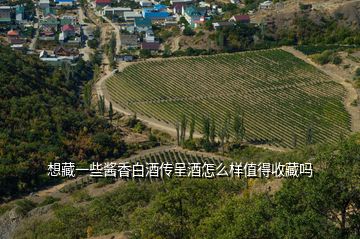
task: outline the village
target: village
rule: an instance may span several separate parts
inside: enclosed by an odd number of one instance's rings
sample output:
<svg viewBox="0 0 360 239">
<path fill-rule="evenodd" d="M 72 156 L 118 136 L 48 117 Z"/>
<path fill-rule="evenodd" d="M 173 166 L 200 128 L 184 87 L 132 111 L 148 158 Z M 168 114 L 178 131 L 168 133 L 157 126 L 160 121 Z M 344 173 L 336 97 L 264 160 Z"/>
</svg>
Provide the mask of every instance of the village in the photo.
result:
<svg viewBox="0 0 360 239">
<path fill-rule="evenodd" d="M 174 46 L 181 36 L 185 36 L 189 39 L 203 38 L 204 42 L 208 36 L 204 32 L 210 30 L 214 31 L 237 24 L 256 24 L 251 20 L 251 16 L 256 10 L 263 11 L 274 7 L 273 1 L 263 1 L 257 8 L 246 12 L 242 11 L 238 12 L 233 10 L 246 6 L 241 1 L 231 0 L 227 3 L 222 2 L 210 3 L 202 1 L 186 0 L 167 0 L 159 2 L 146 0 L 135 1 L 129 0 L 122 1 L 102 0 L 96 0 L 89 2 L 82 0 L 78 2 L 74 0 L 44 0 L 34 1 L 28 0 L 21 3 L 2 1 L 0 7 L 0 38 L 1 44 L 8 45 L 15 50 L 28 54 L 37 54 L 41 60 L 55 65 L 64 62 L 75 63 L 79 59 L 89 60 L 96 50 L 100 48 L 102 24 L 108 24 L 116 34 L 116 51 L 113 57 L 115 61 L 132 61 L 143 58 L 170 55 L 167 53 L 176 51 L 179 47 Z M 109 41 L 109 35 L 101 41 Z M 190 42 L 184 49 L 192 47 Z M 102 46 L 109 42 L 102 42 Z"/>
</svg>

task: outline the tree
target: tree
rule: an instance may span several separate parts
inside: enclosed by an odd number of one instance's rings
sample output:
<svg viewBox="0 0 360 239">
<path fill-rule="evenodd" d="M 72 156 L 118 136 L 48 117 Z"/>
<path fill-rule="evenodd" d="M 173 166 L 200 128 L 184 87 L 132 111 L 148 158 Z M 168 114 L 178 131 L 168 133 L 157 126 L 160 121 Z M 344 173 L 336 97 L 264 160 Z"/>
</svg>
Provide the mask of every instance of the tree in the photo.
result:
<svg viewBox="0 0 360 239">
<path fill-rule="evenodd" d="M 196 124 L 195 119 L 195 115 L 191 114 L 190 126 L 189 139 L 192 140 L 193 140 L 193 136 L 195 129 L 195 122 Z"/>
<path fill-rule="evenodd" d="M 187 26 L 186 25 L 183 31 L 183 35 L 187 36 L 191 36 L 195 35 L 195 33 L 192 29 L 191 27 Z"/>
<path fill-rule="evenodd" d="M 183 113 L 181 117 L 180 134 L 180 144 L 183 144 L 185 141 L 186 134 L 187 122 L 186 116 Z"/>
<path fill-rule="evenodd" d="M 234 127 L 233 125 L 234 130 L 235 142 L 238 143 L 244 139 L 245 135 L 244 115 L 244 113 L 241 113 L 241 111 L 238 107 L 236 110 L 236 112 L 234 118 Z"/>
<path fill-rule="evenodd" d="M 214 117 L 212 117 L 211 121 L 210 132 L 209 136 L 211 144 L 213 145 L 215 144 L 216 132 L 216 126 Z"/>
<path fill-rule="evenodd" d="M 306 145 L 312 145 L 313 143 L 313 130 L 311 126 L 309 127 L 308 128 L 306 132 Z"/>
<path fill-rule="evenodd" d="M 106 108 L 105 107 L 105 101 L 104 96 L 99 96 L 98 105 L 99 114 L 103 116 L 105 113 Z"/>
<path fill-rule="evenodd" d="M 210 120 L 208 116 L 204 116 L 203 119 L 203 128 L 202 126 L 203 139 L 205 142 L 209 142 L 210 140 Z"/>
<path fill-rule="evenodd" d="M 110 122 L 112 122 L 113 116 L 113 112 L 114 114 L 113 109 L 112 103 L 110 100 L 109 107 L 109 113 L 108 111 Z"/>
<path fill-rule="evenodd" d="M 176 122 L 175 125 L 176 133 L 176 137 L 177 145 L 180 146 L 180 126 L 178 122 Z"/>
</svg>

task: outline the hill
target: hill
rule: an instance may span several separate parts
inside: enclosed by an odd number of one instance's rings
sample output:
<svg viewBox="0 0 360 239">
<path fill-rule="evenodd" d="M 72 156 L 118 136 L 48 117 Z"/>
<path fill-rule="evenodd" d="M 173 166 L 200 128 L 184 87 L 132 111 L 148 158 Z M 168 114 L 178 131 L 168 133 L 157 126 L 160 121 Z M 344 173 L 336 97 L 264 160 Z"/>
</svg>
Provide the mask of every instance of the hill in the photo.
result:
<svg viewBox="0 0 360 239">
<path fill-rule="evenodd" d="M 20 193 L 29 192 L 42 185 L 48 184 L 51 179 L 46 174 L 48 162 L 72 161 L 85 162 L 90 159 L 95 160 L 101 160 L 105 158 L 118 157 L 124 152 L 125 146 L 119 136 L 112 127 L 104 120 L 96 117 L 93 112 L 84 110 L 81 103 L 80 88 L 84 81 L 92 77 L 92 66 L 80 61 L 77 66 L 64 65 L 60 68 L 54 68 L 45 64 L 35 57 L 23 56 L 19 53 L 15 53 L 11 49 L 0 46 L 0 153 L 0 201 L 7 198 L 13 197 Z"/>
<path fill-rule="evenodd" d="M 342 134 L 346 135 L 349 131 L 350 119 L 343 105 L 344 89 L 338 84 L 332 81 L 330 77 L 305 62 L 282 50 L 271 50 L 188 58 L 181 58 L 158 61 L 148 61 L 131 65 L 122 72 L 107 80 L 106 84 L 111 100 L 124 109 L 145 116 L 154 122 L 166 123 L 171 127 L 180 121 L 181 115 L 189 117 L 195 114 L 197 122 L 196 126 L 198 133 L 202 131 L 201 121 L 205 117 L 215 118 L 217 130 L 221 129 L 229 114 L 232 122 L 238 107 L 242 113 L 246 130 L 245 139 L 253 143 L 267 143 L 287 147 L 292 147 L 306 144 L 310 131 L 314 142 L 335 142 Z"/>
</svg>

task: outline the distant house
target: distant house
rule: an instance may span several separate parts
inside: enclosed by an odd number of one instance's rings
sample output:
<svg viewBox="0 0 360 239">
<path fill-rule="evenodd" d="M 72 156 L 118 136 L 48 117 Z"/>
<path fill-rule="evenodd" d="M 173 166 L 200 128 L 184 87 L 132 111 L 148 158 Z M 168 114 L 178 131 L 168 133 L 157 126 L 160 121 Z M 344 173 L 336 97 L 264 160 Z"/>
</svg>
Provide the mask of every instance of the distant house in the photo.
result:
<svg viewBox="0 0 360 239">
<path fill-rule="evenodd" d="M 193 3 L 193 0 L 170 0 L 170 3 L 173 5 L 177 3 L 187 3 L 188 4 Z"/>
<path fill-rule="evenodd" d="M 120 37 L 120 43 L 122 48 L 126 49 L 137 48 L 138 46 L 138 39 L 137 35 L 121 34 Z"/>
<path fill-rule="evenodd" d="M 229 22 L 233 22 L 245 24 L 249 24 L 250 22 L 250 17 L 247 15 L 236 15 L 232 16 L 229 20 Z"/>
<path fill-rule="evenodd" d="M 183 6 L 183 11 L 182 11 L 185 18 L 188 22 L 192 28 L 196 28 L 199 24 L 203 24 L 205 22 L 206 8 L 198 8 L 192 5 L 193 6 L 191 6 L 184 8 Z"/>
<path fill-rule="evenodd" d="M 102 15 L 105 16 L 113 16 L 124 17 L 124 12 L 131 12 L 132 10 L 131 8 L 123 7 L 115 7 L 105 6 L 102 11 Z"/>
<path fill-rule="evenodd" d="M 60 26 L 69 25 L 76 25 L 77 23 L 77 18 L 73 16 L 67 15 L 65 15 L 61 17 L 60 22 Z"/>
<path fill-rule="evenodd" d="M 130 62 L 134 61 L 134 56 L 130 55 L 119 55 L 118 57 L 117 55 L 117 60 L 120 61 Z"/>
<path fill-rule="evenodd" d="M 57 56 L 78 56 L 79 54 L 79 50 L 76 48 L 66 48 L 63 46 L 59 46 L 54 49 L 54 54 Z"/>
<path fill-rule="evenodd" d="M 14 30 L 11 30 L 7 32 L 8 43 L 9 42 L 11 44 L 20 44 L 25 43 L 25 40 L 21 38 L 20 37 L 18 32 Z"/>
<path fill-rule="evenodd" d="M 212 23 L 214 29 L 217 30 L 221 29 L 225 27 L 230 27 L 235 25 L 235 23 L 233 22 L 216 22 Z"/>
<path fill-rule="evenodd" d="M 50 6 L 50 1 L 48 0 L 40 0 L 39 3 L 39 7 L 42 9 L 49 8 Z"/>
<path fill-rule="evenodd" d="M 151 20 L 164 20 L 169 18 L 170 16 L 170 15 L 167 11 L 167 6 L 159 4 L 155 5 L 154 4 L 153 8 L 146 8 L 142 9 L 142 12 L 143 18 L 147 18 Z"/>
<path fill-rule="evenodd" d="M 136 18 L 141 18 L 143 17 L 142 14 L 141 14 L 137 12 L 131 11 L 133 12 L 125 12 L 123 13 L 124 17 L 124 20 L 127 21 L 135 21 Z"/>
<path fill-rule="evenodd" d="M 186 6 L 187 3 L 174 3 L 176 4 L 172 5 L 170 9 L 172 9 L 173 14 L 182 14 L 182 9 L 185 5 Z"/>
<path fill-rule="evenodd" d="M 55 9 L 54 9 L 50 7 L 43 9 L 43 14 L 45 17 L 49 15 L 52 15 L 56 17 L 55 14 Z"/>
<path fill-rule="evenodd" d="M 239 4 L 241 2 L 238 0 L 231 0 L 229 1 L 233 4 Z"/>
<path fill-rule="evenodd" d="M 151 7 L 152 6 L 152 2 L 151 1 L 143 0 L 141 1 L 139 2 L 141 3 L 139 3 L 141 7 Z"/>
<path fill-rule="evenodd" d="M 136 20 L 135 18 L 134 26 L 137 32 L 146 32 L 148 30 L 152 28 L 152 23 L 150 19 L 148 18 L 137 18 Z"/>
<path fill-rule="evenodd" d="M 11 7 L 9 6 L 0 6 L 0 24 L 7 24 L 11 22 Z"/>
<path fill-rule="evenodd" d="M 50 54 L 46 51 L 44 50 L 40 52 L 39 56 L 40 60 L 54 65 L 58 65 L 62 63 L 63 62 L 72 62 L 78 58 L 78 56 L 57 56 L 54 54 Z"/>
<path fill-rule="evenodd" d="M 63 26 L 62 26 L 61 30 L 64 35 L 65 39 L 66 38 L 70 37 L 75 36 L 75 27 L 72 25 L 67 24 Z"/>
<path fill-rule="evenodd" d="M 43 19 L 40 20 L 39 23 L 40 28 L 51 28 L 56 32 L 58 29 L 58 25 L 59 23 L 56 17 L 52 15 L 49 15 L 47 16 Z"/>
<path fill-rule="evenodd" d="M 59 6 L 73 6 L 75 5 L 75 1 L 73 0 L 55 0 L 56 5 Z"/>
<path fill-rule="evenodd" d="M 143 49 L 153 51 L 158 51 L 160 48 L 160 43 L 156 42 L 143 42 L 141 45 L 141 49 Z"/>
<path fill-rule="evenodd" d="M 268 0 L 259 4 L 259 9 L 270 9 L 273 5 L 272 1 Z"/>
<path fill-rule="evenodd" d="M 147 30 L 145 34 L 145 41 L 148 42 L 155 42 L 155 36 L 153 31 L 151 30 Z"/>
<path fill-rule="evenodd" d="M 111 0 L 95 0 L 95 5 L 96 7 L 100 7 L 101 9 L 101 7 L 110 6 L 111 4 Z"/>
<path fill-rule="evenodd" d="M 17 23 L 19 23 L 23 22 L 24 18 L 25 7 L 21 5 L 17 5 L 16 8 L 15 13 L 16 11 L 16 15 L 15 19 Z"/>
</svg>

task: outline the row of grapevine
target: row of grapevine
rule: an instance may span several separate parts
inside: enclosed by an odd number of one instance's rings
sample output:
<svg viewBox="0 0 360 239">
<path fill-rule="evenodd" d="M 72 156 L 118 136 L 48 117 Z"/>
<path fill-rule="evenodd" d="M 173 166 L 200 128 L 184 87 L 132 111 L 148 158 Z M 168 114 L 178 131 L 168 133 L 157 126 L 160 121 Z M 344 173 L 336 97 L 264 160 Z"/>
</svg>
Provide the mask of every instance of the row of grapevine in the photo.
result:
<svg viewBox="0 0 360 239">
<path fill-rule="evenodd" d="M 124 71 L 107 80 L 106 84 L 112 100 L 119 106 L 138 114 L 173 125 L 182 114 L 189 115 L 194 114 L 199 122 L 204 115 L 214 117 L 219 128 L 225 119 L 227 112 L 233 113 L 237 106 L 245 113 L 246 139 L 251 142 L 266 142 L 286 147 L 293 147 L 293 141 L 296 136 L 299 145 L 303 145 L 306 140 L 306 132 L 310 127 L 314 133 L 314 142 L 334 142 L 343 134 L 347 134 L 350 130 L 350 118 L 342 102 L 345 92 L 341 86 L 330 79 L 327 75 L 301 60 L 284 51 L 276 49 L 272 50 L 217 55 L 143 62 L 129 66 Z M 196 130 L 200 131 L 201 126 L 198 122 Z"/>
</svg>

